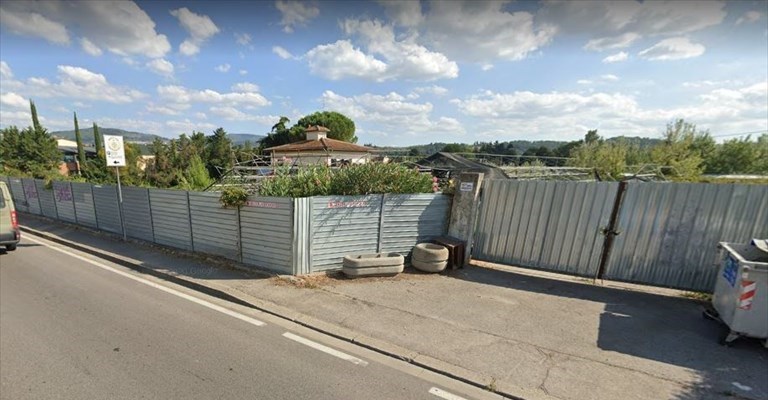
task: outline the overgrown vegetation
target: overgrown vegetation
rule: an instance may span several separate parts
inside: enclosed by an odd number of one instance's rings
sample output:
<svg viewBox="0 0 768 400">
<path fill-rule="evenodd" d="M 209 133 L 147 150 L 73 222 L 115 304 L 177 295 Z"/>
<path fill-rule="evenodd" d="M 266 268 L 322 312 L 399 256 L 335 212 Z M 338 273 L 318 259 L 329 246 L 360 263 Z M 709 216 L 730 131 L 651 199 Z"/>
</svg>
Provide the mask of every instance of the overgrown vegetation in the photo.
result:
<svg viewBox="0 0 768 400">
<path fill-rule="evenodd" d="M 241 207 L 246 204 L 247 200 L 248 194 L 244 188 L 240 187 L 227 187 L 221 192 L 220 201 L 221 205 L 226 208 L 234 208 Z"/>
<path fill-rule="evenodd" d="M 294 175 L 287 169 L 278 170 L 276 176 L 263 182 L 258 194 L 264 196 L 291 197 L 306 197 L 324 195 L 362 195 L 386 193 L 432 193 L 432 177 L 401 165 L 395 164 L 369 163 L 368 164 L 354 165 L 335 170 L 328 167 L 311 167 L 299 169 Z"/>
</svg>

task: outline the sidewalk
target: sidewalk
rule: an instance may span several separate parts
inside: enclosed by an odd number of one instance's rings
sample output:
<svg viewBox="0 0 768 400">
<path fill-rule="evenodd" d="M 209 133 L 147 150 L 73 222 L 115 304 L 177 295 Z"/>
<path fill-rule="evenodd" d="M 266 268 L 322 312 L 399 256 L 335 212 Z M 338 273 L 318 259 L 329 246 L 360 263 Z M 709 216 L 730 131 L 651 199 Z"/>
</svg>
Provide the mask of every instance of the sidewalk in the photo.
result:
<svg viewBox="0 0 768 400">
<path fill-rule="evenodd" d="M 264 310 L 333 335 L 510 396 L 529 399 L 768 399 L 768 353 L 758 341 L 745 340 L 728 349 L 717 344 L 721 327 L 701 317 L 702 304 L 684 298 L 596 285 L 577 278 L 573 279 L 519 269 L 472 266 L 444 275 L 428 275 L 409 271 L 397 277 L 351 280 L 340 277 L 313 276 L 306 279 L 279 277 L 235 269 L 211 259 L 183 256 L 140 242 L 122 242 L 119 238 L 22 214 L 21 224 L 56 240 L 65 240 L 140 268 L 147 268 L 233 297 Z"/>
</svg>

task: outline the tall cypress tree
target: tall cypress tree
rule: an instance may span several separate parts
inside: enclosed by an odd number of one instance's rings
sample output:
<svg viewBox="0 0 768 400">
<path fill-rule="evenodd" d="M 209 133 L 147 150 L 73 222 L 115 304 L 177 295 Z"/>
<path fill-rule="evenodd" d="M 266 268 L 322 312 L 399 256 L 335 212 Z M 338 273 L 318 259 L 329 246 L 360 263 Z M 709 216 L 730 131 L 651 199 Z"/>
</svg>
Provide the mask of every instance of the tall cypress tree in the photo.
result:
<svg viewBox="0 0 768 400">
<path fill-rule="evenodd" d="M 94 121 L 93 126 L 94 142 L 97 153 L 102 149 L 102 139 L 99 133 L 97 124 Z"/>
<path fill-rule="evenodd" d="M 35 104 L 31 99 L 30 101 L 30 106 L 33 125 L 34 129 L 37 130 L 41 130 L 42 126 L 39 121 Z"/>
<path fill-rule="evenodd" d="M 75 111 L 74 116 L 74 122 L 76 142 L 77 143 L 78 159 L 81 169 L 85 168 L 86 163 L 85 154 L 83 146 L 82 137 L 80 132 L 79 127 L 77 116 Z"/>
</svg>

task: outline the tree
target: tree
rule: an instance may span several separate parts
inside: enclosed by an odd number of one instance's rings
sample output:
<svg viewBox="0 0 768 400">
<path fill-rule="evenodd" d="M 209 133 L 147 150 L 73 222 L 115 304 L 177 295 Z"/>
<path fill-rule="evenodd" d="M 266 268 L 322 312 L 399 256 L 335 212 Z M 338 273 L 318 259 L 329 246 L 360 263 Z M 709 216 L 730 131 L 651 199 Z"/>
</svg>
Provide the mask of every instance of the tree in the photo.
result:
<svg viewBox="0 0 768 400">
<path fill-rule="evenodd" d="M 461 143 L 452 143 L 446 145 L 442 148 L 441 152 L 454 153 L 468 153 L 473 151 L 473 149 L 470 145 Z"/>
<path fill-rule="evenodd" d="M 699 136 L 709 137 L 708 131 L 698 132 L 695 125 L 680 119 L 676 121 L 668 123 L 662 142 L 651 149 L 651 158 L 652 162 L 661 166 L 661 172 L 666 176 L 674 180 L 696 181 L 704 169 L 702 154 L 702 149 L 707 146 L 703 144 L 708 140 Z"/>
<path fill-rule="evenodd" d="M 286 144 L 303 139 L 304 138 L 299 136 L 293 137 L 291 136 L 291 132 L 286 126 L 286 124 L 291 121 L 285 116 L 281 116 L 279 120 L 272 128 L 271 132 L 265 138 L 261 140 L 259 147 L 260 150 L 267 148 L 278 146 Z"/>
<path fill-rule="evenodd" d="M 760 173 L 760 158 L 761 154 L 759 144 L 756 146 L 749 136 L 745 138 L 728 140 L 718 147 L 713 157 L 707 160 L 707 172 L 717 174 L 741 174 Z"/>
<path fill-rule="evenodd" d="M 409 150 L 408 154 L 409 156 L 416 157 L 420 156 L 421 154 L 418 148 L 413 147 Z"/>
<path fill-rule="evenodd" d="M 220 127 L 214 131 L 213 135 L 208 138 L 206 151 L 207 155 L 207 168 L 211 177 L 216 179 L 220 178 L 222 174 L 232 168 L 233 164 L 232 142 L 227 136 L 226 131 Z"/>
<path fill-rule="evenodd" d="M 101 150 L 103 147 L 100 133 L 99 132 L 97 124 L 94 121 L 93 125 L 94 145 L 96 149 L 97 152 Z"/>
<path fill-rule="evenodd" d="M 303 136 L 304 129 L 310 126 L 315 125 L 323 126 L 329 129 L 328 137 L 334 139 L 354 143 L 359 139 L 355 135 L 355 126 L 354 122 L 343 114 L 333 111 L 323 111 L 314 113 L 298 120 L 296 124 L 290 129 L 293 135 L 299 134 Z"/>
<path fill-rule="evenodd" d="M 43 129 L 42 126 L 39 121 L 37 112 L 36 107 L 33 101 L 31 99 L 30 101 L 30 108 L 33 125 L 33 128 L 37 131 Z"/>
<path fill-rule="evenodd" d="M 621 180 L 627 166 L 626 162 L 628 151 L 628 147 L 624 142 L 609 143 L 597 140 L 593 140 L 590 144 L 585 142 L 571 152 L 571 159 L 567 161 L 570 166 L 590 168 L 595 170 L 602 180 Z"/>
<path fill-rule="evenodd" d="M 584 141 L 585 143 L 590 144 L 601 142 L 602 142 L 603 139 L 598 135 L 597 130 L 589 130 L 585 136 Z"/>
<path fill-rule="evenodd" d="M 0 157 L 5 167 L 39 178 L 43 178 L 57 171 L 61 159 L 56 140 L 42 127 L 36 129 L 31 126 L 19 131 L 16 126 L 11 126 L 2 130 L 2 139 L 0 139 Z"/>
<path fill-rule="evenodd" d="M 208 188 L 214 181 L 209 175 L 208 171 L 200 156 L 196 154 L 193 155 L 189 161 L 189 168 L 184 171 L 181 179 L 180 186 L 186 190 L 200 190 Z"/>
<path fill-rule="evenodd" d="M 86 165 L 86 161 L 85 154 L 83 146 L 82 137 L 80 132 L 79 127 L 77 116 L 75 111 L 74 116 L 74 120 L 75 134 L 77 146 L 78 156 L 78 160 L 81 171 Z"/>
</svg>

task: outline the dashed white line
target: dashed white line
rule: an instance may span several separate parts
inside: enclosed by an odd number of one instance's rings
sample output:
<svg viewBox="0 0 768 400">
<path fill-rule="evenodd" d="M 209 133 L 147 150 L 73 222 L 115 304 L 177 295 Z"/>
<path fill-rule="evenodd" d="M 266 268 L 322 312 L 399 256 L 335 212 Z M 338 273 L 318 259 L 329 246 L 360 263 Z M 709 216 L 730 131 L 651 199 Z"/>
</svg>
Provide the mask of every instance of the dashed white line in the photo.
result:
<svg viewBox="0 0 768 400">
<path fill-rule="evenodd" d="M 282 336 L 297 342 L 321 351 L 334 356 L 341 359 L 351 362 L 358 365 L 364 366 L 368 365 L 368 362 L 339 351 L 321 344 L 302 337 L 289 332 L 285 332 Z"/>
<path fill-rule="evenodd" d="M 429 391 L 429 393 L 438 397 L 448 400 L 466 400 L 465 398 L 458 396 L 438 388 L 434 387 L 432 387 Z"/>
<path fill-rule="evenodd" d="M 54 250 L 68 255 L 103 269 L 133 280 L 165 292 L 190 301 L 211 309 L 222 313 L 256 326 L 265 326 L 264 322 L 258 320 L 198 298 L 189 295 L 153 282 L 100 263 L 58 247 L 52 246 L 47 243 L 32 238 L 26 234 L 25 239 L 45 246 Z"/>
</svg>

